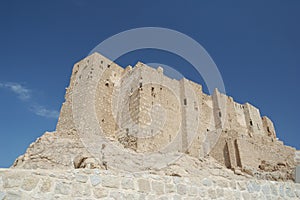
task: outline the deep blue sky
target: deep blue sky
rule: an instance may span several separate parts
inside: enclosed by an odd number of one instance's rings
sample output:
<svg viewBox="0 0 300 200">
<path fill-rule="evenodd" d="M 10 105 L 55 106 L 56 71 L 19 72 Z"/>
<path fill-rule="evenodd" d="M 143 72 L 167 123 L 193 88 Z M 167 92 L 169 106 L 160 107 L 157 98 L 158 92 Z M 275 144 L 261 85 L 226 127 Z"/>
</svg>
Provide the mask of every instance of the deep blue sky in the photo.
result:
<svg viewBox="0 0 300 200">
<path fill-rule="evenodd" d="M 298 77 L 300 73 L 300 1 L 294 0 L 284 1 L 274 0 L 264 1 L 258 0 L 246 1 L 197 1 L 141 1 L 96 1 L 92 0 L 58 1 L 24 1 L 2 0 L 0 4 L 0 115 L 0 167 L 8 167 L 12 164 L 16 157 L 24 153 L 29 144 L 46 131 L 53 131 L 56 125 L 58 112 L 64 99 L 65 88 L 68 84 L 73 64 L 87 55 L 95 46 L 108 37 L 128 29 L 149 26 L 170 28 L 181 32 L 191 37 L 200 43 L 209 53 L 217 65 L 222 75 L 228 95 L 233 96 L 235 100 L 242 103 L 249 102 L 259 108 L 262 114 L 270 117 L 273 121 L 277 131 L 277 135 L 284 143 L 300 149 L 300 125 L 299 109 L 300 95 L 299 89 L 300 81 Z M 197 76 L 184 60 L 165 52 L 154 50 L 140 50 L 124 56 L 117 61 L 124 66 L 128 64 L 134 65 L 136 61 L 165 63 L 178 69 L 188 78 L 201 83 L 201 77 Z M 182 70 L 182 65 L 188 66 Z"/>
</svg>

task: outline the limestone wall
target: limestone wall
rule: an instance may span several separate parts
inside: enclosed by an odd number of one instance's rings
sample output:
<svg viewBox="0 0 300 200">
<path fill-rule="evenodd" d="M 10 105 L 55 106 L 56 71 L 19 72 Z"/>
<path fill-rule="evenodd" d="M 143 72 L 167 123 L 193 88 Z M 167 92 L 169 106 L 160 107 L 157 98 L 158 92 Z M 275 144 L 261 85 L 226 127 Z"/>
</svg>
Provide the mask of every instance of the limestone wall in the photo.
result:
<svg viewBox="0 0 300 200">
<path fill-rule="evenodd" d="M 145 173 L 127 173 L 98 170 L 70 170 L 66 171 L 36 170 L 20 170 L 0 169 L 0 200 L 5 199 L 5 200 L 12 199 L 16 200 L 21 199 L 295 199 L 300 198 L 300 184 L 295 184 L 291 182 L 259 181 L 254 179 L 244 180 L 230 180 L 221 176 L 193 177 L 161 176 Z"/>
</svg>

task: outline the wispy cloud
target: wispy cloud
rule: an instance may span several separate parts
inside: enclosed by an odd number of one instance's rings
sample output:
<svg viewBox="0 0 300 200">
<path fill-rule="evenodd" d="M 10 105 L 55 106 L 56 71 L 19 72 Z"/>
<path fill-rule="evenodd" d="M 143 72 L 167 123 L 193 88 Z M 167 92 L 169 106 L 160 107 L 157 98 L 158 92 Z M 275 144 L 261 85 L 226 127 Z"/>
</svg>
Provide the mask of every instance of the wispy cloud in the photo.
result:
<svg viewBox="0 0 300 200">
<path fill-rule="evenodd" d="M 45 117 L 48 118 L 53 118 L 57 119 L 59 115 L 59 112 L 56 110 L 47 109 L 45 106 L 40 105 L 33 101 L 32 92 L 32 90 L 26 87 L 21 84 L 13 82 L 0 82 L 0 89 L 2 88 L 7 89 L 11 91 L 16 94 L 18 98 L 22 101 L 26 103 L 29 103 L 29 110 L 39 116 Z"/>
<path fill-rule="evenodd" d="M 31 91 L 27 88 L 18 83 L 10 82 L 6 82 L 8 83 L 0 83 L 0 87 L 3 88 L 9 89 L 11 91 L 15 93 L 18 97 L 20 99 L 24 101 L 30 99 L 31 97 Z"/>
<path fill-rule="evenodd" d="M 51 110 L 44 107 L 45 106 L 35 105 L 37 106 L 32 106 L 30 110 L 36 114 L 36 115 L 49 118 L 53 118 L 57 119 L 59 115 L 59 112 L 55 110 Z"/>
</svg>

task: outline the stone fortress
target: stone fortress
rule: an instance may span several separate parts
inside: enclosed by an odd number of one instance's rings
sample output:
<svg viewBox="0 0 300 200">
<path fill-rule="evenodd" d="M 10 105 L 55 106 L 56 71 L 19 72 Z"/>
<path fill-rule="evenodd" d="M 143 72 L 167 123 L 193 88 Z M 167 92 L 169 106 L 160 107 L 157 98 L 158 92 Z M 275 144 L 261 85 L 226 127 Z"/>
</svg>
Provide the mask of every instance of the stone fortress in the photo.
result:
<svg viewBox="0 0 300 200">
<path fill-rule="evenodd" d="M 240 104 L 216 89 L 211 96 L 202 92 L 202 86 L 186 79 L 176 80 L 165 76 L 161 67 L 154 69 L 140 62 L 133 67 L 123 68 L 98 53 L 94 53 L 74 65 L 69 87 L 67 88 L 56 131 L 46 133 L 29 146 L 25 154 L 19 157 L 10 169 L 0 170 L 0 198 L 7 199 L 11 198 L 30 199 L 34 198 L 83 199 L 105 198 L 110 199 L 248 199 L 256 198 L 266 199 L 300 199 L 300 185 L 295 183 L 295 158 L 296 149 L 285 145 L 277 139 L 273 123 L 268 117 L 261 117 L 259 110 L 248 103 Z"/>
</svg>

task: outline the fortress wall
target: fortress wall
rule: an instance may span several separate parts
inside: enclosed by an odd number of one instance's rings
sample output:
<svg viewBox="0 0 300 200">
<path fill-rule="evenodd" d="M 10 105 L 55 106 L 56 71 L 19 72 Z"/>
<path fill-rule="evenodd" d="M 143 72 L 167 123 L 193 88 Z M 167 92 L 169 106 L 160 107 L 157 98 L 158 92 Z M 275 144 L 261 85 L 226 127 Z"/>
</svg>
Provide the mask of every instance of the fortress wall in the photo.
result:
<svg viewBox="0 0 300 200">
<path fill-rule="evenodd" d="M 16 200 L 21 199 L 92 199 L 296 199 L 300 198 L 300 184 L 296 184 L 291 182 L 279 182 L 249 179 L 250 180 L 232 180 L 220 176 L 208 175 L 205 177 L 190 177 L 162 176 L 145 173 L 125 173 L 109 171 L 93 170 L 62 170 L 58 171 L 50 170 L 20 170 L 0 169 L 0 200 L 12 199 Z"/>
<path fill-rule="evenodd" d="M 237 132 L 241 135 L 245 135 L 247 132 L 247 125 L 246 123 L 244 110 L 242 105 L 235 102 L 233 98 L 229 96 L 227 96 L 226 103 L 226 116 L 224 125 L 223 129 L 228 130 L 233 130 Z"/>
<path fill-rule="evenodd" d="M 147 116 L 149 110 L 145 109 L 150 100 L 147 96 L 141 97 L 139 92 L 133 95 L 129 99 L 125 97 L 124 101 L 120 100 L 120 92 L 124 94 L 129 93 L 128 88 L 135 90 L 139 88 L 143 78 L 146 83 L 153 83 L 157 85 L 164 85 L 171 90 L 169 94 L 162 93 L 158 96 L 162 99 L 167 99 L 170 94 L 180 98 L 181 105 L 185 105 L 183 101 L 192 101 L 191 103 L 182 107 L 181 114 L 181 119 L 186 119 L 181 122 L 181 133 L 187 134 L 180 139 L 185 145 L 190 144 L 191 138 L 199 138 L 198 143 L 206 132 L 218 128 L 223 124 L 225 129 L 234 129 L 242 133 L 248 130 L 251 133 L 264 133 L 274 138 L 276 137 L 274 127 L 272 121 L 267 118 L 261 119 L 259 110 L 250 104 L 241 105 L 233 101 L 233 99 L 216 91 L 212 97 L 202 93 L 202 89 L 197 91 L 201 93 L 195 93 L 195 88 L 200 87 L 197 83 L 191 86 L 192 81 L 181 81 L 181 87 L 179 81 L 163 76 L 162 69 L 156 70 L 150 67 L 143 67 L 144 63 L 137 63 L 136 67 L 132 69 L 124 69 L 106 58 L 97 53 L 95 53 L 82 60 L 74 65 L 69 87 L 67 88 L 64 105 L 63 104 L 57 126 L 57 131 L 69 130 L 75 127 L 73 120 L 72 96 L 75 88 L 78 83 L 76 79 L 80 79 L 77 75 L 82 76 L 82 70 L 94 68 L 104 72 L 99 80 L 96 97 L 97 101 L 96 107 L 98 120 L 104 131 L 108 135 L 114 136 L 114 132 L 119 128 L 118 125 L 122 124 L 122 130 L 119 132 L 124 132 L 124 127 L 126 123 L 136 127 L 127 127 L 138 132 L 138 127 L 133 123 L 128 123 L 128 120 L 141 119 L 139 115 Z M 122 104 L 128 105 L 131 101 L 131 111 L 120 109 L 127 106 L 122 106 Z M 138 108 L 142 101 L 146 103 L 140 112 Z M 196 131 L 198 136 L 194 137 L 195 127 L 200 127 Z M 213 112 L 213 122 L 210 116 L 212 108 Z M 198 113 L 194 112 L 197 106 L 199 103 Z M 117 117 L 118 123 L 113 121 Z M 128 111 L 131 115 L 127 116 Z M 110 68 L 106 67 L 111 64 Z M 110 85 L 107 88 L 106 84 Z M 104 118 L 107 118 L 106 123 Z M 202 97 L 200 101 L 199 96 Z"/>
<path fill-rule="evenodd" d="M 98 122 L 104 134 L 105 135 L 109 137 L 115 137 L 116 131 L 118 127 L 116 120 L 114 115 L 113 117 L 113 93 L 114 89 L 118 83 L 119 80 L 124 69 L 120 67 L 114 63 L 109 64 L 103 63 L 104 64 L 99 66 L 103 66 L 103 70 L 101 74 L 101 78 L 99 78 L 97 85 L 96 95 L 95 96 L 96 102 L 95 106 Z"/>
<path fill-rule="evenodd" d="M 121 126 L 119 132 L 120 136 L 135 138 L 136 147 L 132 148 L 140 152 L 161 150 L 171 141 L 177 143 L 171 149 L 177 151 L 181 145 L 180 129 L 181 123 L 181 109 L 179 95 L 180 97 L 179 83 L 177 80 L 173 80 L 163 75 L 162 70 L 144 66 L 145 64 L 138 62 L 134 68 L 128 67 L 124 71 L 117 87 L 115 87 L 115 91 L 117 100 L 113 100 L 113 107 L 116 108 L 114 112 L 116 113 L 118 122 Z"/>
<path fill-rule="evenodd" d="M 234 102 L 234 112 L 236 116 L 237 125 L 237 129 L 239 126 L 241 130 L 241 132 L 246 132 L 247 128 L 247 124 L 244 110 L 243 105 L 242 105 L 238 103 Z"/>
<path fill-rule="evenodd" d="M 66 88 L 65 101 L 62 105 L 60 112 L 60 114 L 57 125 L 56 126 L 56 130 L 62 131 L 67 131 L 75 127 L 73 120 L 72 109 L 72 91 L 75 83 L 77 72 L 78 74 L 79 68 L 79 67 L 85 64 L 86 64 L 86 60 L 84 59 L 79 62 L 75 64 L 74 64 L 70 81 L 68 88 Z"/>
<path fill-rule="evenodd" d="M 235 103 L 232 97 L 224 95 L 222 101 L 224 101 L 225 107 L 223 112 L 224 112 L 222 117 L 224 118 L 223 121 L 223 129 L 226 130 L 234 130 L 242 132 L 242 128 L 239 123 L 238 120 L 239 120 L 238 117 L 240 117 L 236 111 Z"/>
<path fill-rule="evenodd" d="M 251 133 L 252 134 L 263 134 L 264 130 L 263 131 L 263 126 L 261 117 L 260 113 L 258 109 L 252 105 L 248 103 L 243 104 L 245 112 L 245 117 L 248 129 Z"/>
<path fill-rule="evenodd" d="M 232 166 L 231 162 L 230 161 L 230 153 L 232 152 L 229 152 L 228 143 L 226 140 L 226 138 L 227 134 L 222 133 L 220 136 L 220 137 L 216 144 L 212 149 L 209 154 L 211 156 L 217 160 L 217 161 L 223 165 L 228 168 L 231 168 Z"/>
<path fill-rule="evenodd" d="M 163 72 L 161 68 L 156 69 L 149 67 L 143 67 L 144 63 L 138 63 L 137 66 L 141 72 L 141 78 L 143 85 L 139 91 L 140 97 L 140 113 L 139 111 L 141 129 L 140 133 L 149 137 L 139 138 L 138 141 L 141 150 L 148 151 L 181 151 L 181 130 L 180 130 L 182 119 L 181 112 L 179 83 L 177 80 L 171 79 L 163 75 Z"/>
<path fill-rule="evenodd" d="M 57 131 L 61 131 L 62 132 L 67 131 L 74 128 L 75 127 L 73 119 L 73 100 L 72 100 L 74 92 L 74 88 L 78 85 L 78 81 L 82 80 L 82 78 L 91 79 L 97 81 L 99 77 L 95 78 L 97 77 L 92 78 L 93 76 L 93 70 L 100 71 L 100 72 L 105 71 L 108 65 L 110 66 L 111 65 L 115 67 L 116 71 L 119 71 L 124 69 L 103 56 L 97 53 L 94 53 L 75 64 L 73 68 L 69 86 L 66 91 L 65 100 L 65 101 L 62 106 L 59 118 L 57 125 Z M 83 77 L 84 71 L 88 71 L 86 70 L 90 70 L 88 75 L 85 76 L 87 77 Z M 82 89 L 87 91 L 87 88 Z"/>
<path fill-rule="evenodd" d="M 129 67 L 125 70 L 121 67 L 99 54 L 95 53 L 74 65 L 70 84 L 66 94 L 66 101 L 63 105 L 61 111 L 61 115 L 57 126 L 58 130 L 68 130 L 74 128 L 72 105 L 72 96 L 77 83 L 77 73 L 81 75 L 86 69 L 93 73 L 91 69 L 98 70 L 102 77 L 97 77 L 98 85 L 96 95 L 96 102 L 95 106 L 98 120 L 103 132 L 108 136 L 115 137 L 115 133 L 123 135 L 127 133 L 134 135 L 142 130 L 146 132 L 138 134 L 151 135 L 160 130 L 146 129 L 140 129 L 139 125 L 147 126 L 152 119 L 156 118 L 156 122 L 164 124 L 161 128 L 165 133 L 155 139 L 139 139 L 137 145 L 141 144 L 141 149 L 146 148 L 142 146 L 148 145 L 147 149 L 158 149 L 155 147 L 155 140 L 163 140 L 162 143 L 166 143 L 171 140 L 175 140 L 177 144 L 181 144 L 179 150 L 185 149 L 190 146 L 188 151 L 195 156 L 203 154 L 201 146 L 200 146 L 208 132 L 217 128 L 234 129 L 242 134 L 247 131 L 246 126 L 251 133 L 265 132 L 269 130 L 268 134 L 274 135 L 275 131 L 272 122 L 267 118 L 261 120 L 259 110 L 250 104 L 241 105 L 234 102 L 232 98 L 220 93 L 216 90 L 212 97 L 202 93 L 201 86 L 185 79 L 178 81 L 167 77 L 163 75 L 162 69 L 153 69 L 140 62 L 133 68 Z M 155 104 L 167 107 L 165 119 L 158 119 L 164 116 L 151 116 L 152 104 Z M 154 99 L 151 90 L 162 86 L 166 87 L 158 92 Z M 176 131 L 179 123 L 180 125 L 180 130 Z M 177 105 L 176 100 L 182 105 Z M 83 91 L 88 89 L 83 87 Z M 175 129 L 176 135 L 173 134 Z"/>
<path fill-rule="evenodd" d="M 181 151 L 184 152 L 187 150 L 188 146 L 188 131 L 187 129 L 188 125 L 188 121 L 187 117 L 188 113 L 188 108 L 190 105 L 190 99 L 187 98 L 186 89 L 187 85 L 186 81 L 188 81 L 184 78 L 180 80 L 180 93 L 181 111 L 181 116 L 182 120 L 181 127 L 181 136 L 182 138 Z M 194 122 L 193 120 L 192 122 Z"/>
<path fill-rule="evenodd" d="M 238 139 L 238 143 L 240 154 L 242 166 L 245 166 L 256 169 L 265 161 L 269 163 L 274 166 L 280 167 L 281 163 L 282 164 L 290 166 L 294 166 L 294 158 L 293 160 L 295 149 L 291 147 L 285 146 L 282 144 L 277 142 L 273 142 L 269 140 L 266 140 L 266 137 L 259 137 L 259 136 L 255 138 L 242 138 Z M 246 146 L 248 148 L 242 148 Z"/>
<path fill-rule="evenodd" d="M 202 86 L 191 81 L 189 83 L 196 96 L 194 103 L 194 109 L 197 113 L 195 114 L 196 118 L 197 126 L 196 134 L 194 134 L 191 142 L 189 142 L 188 154 L 197 158 L 203 157 L 204 155 L 203 148 L 201 148 L 204 141 L 206 132 L 209 127 L 207 124 L 203 123 L 202 117 L 204 118 L 205 115 L 206 119 L 205 117 L 206 121 L 208 117 L 209 120 L 209 113 L 205 113 L 204 106 L 204 101 L 202 96 L 203 94 L 202 90 Z"/>
<path fill-rule="evenodd" d="M 227 96 L 222 94 L 216 89 L 215 90 L 212 96 L 213 104 L 213 112 L 215 123 L 215 128 L 218 129 L 222 129 L 224 125 L 226 116 L 226 101 Z"/>
<path fill-rule="evenodd" d="M 116 94 L 115 95 L 116 98 L 114 104 L 114 111 L 117 118 L 118 124 L 120 124 L 121 132 L 124 131 L 131 135 L 135 135 L 138 130 L 137 123 L 138 125 L 139 115 L 138 117 L 140 104 L 139 97 L 139 93 L 140 73 L 139 69 L 129 66 L 124 71 L 118 85 L 115 89 Z"/>
<path fill-rule="evenodd" d="M 202 112 L 200 112 L 201 121 L 206 132 L 210 131 L 215 129 L 215 123 L 213 111 L 213 102 L 212 97 L 204 93 L 202 93 L 202 100 L 201 102 Z"/>
<path fill-rule="evenodd" d="M 273 166 L 269 167 L 269 171 L 276 170 L 281 167 L 287 167 L 294 166 L 294 160 L 293 160 L 295 149 L 284 145 L 280 142 L 276 141 L 271 138 L 264 135 L 257 135 L 251 138 L 250 136 L 241 134 L 234 130 L 223 130 L 216 144 L 213 148 L 209 154 L 217 160 L 228 168 L 234 168 L 238 167 L 242 168 L 247 167 L 253 169 L 258 170 L 260 165 L 264 162 L 268 163 Z"/>
<path fill-rule="evenodd" d="M 295 165 L 294 160 L 294 155 L 295 149 L 291 147 L 286 146 L 281 143 L 263 135 L 257 135 L 252 138 L 246 135 L 241 135 L 240 133 L 233 130 L 229 131 L 223 131 L 217 143 L 213 148 L 209 154 L 210 155 L 221 163 L 228 168 L 235 168 L 237 167 L 258 170 L 260 169 L 272 172 L 281 169 Z M 267 163 L 268 167 L 260 168 L 260 165 Z M 289 176 L 292 177 L 291 173 Z"/>
<path fill-rule="evenodd" d="M 140 131 L 138 126 L 139 120 L 140 97 L 138 90 L 139 90 L 140 76 L 140 72 L 138 68 L 133 68 L 129 66 L 125 69 L 120 71 L 120 76 L 117 76 L 114 87 L 112 93 L 112 97 L 110 105 L 111 111 L 110 115 L 114 118 L 115 124 L 113 130 L 115 133 L 118 140 L 124 147 L 134 149 L 132 150 L 137 150 L 137 133 Z"/>
<path fill-rule="evenodd" d="M 198 101 L 198 96 L 202 94 L 197 94 L 194 89 L 190 83 L 191 82 L 186 79 L 181 79 L 180 82 L 181 97 L 182 111 L 182 151 L 187 152 L 189 146 L 197 136 L 200 133 L 197 133 L 199 124 L 198 122 L 199 110 L 197 109 Z"/>
<path fill-rule="evenodd" d="M 185 147 L 185 151 L 190 146 L 192 142 L 199 142 L 198 145 L 198 149 L 200 149 L 203 138 L 203 132 L 199 132 L 199 128 L 201 130 L 199 120 L 200 120 L 199 113 L 202 112 L 198 109 L 199 101 L 201 94 L 201 89 L 198 90 L 200 93 L 197 93 L 197 90 L 195 90 L 193 86 L 191 81 L 184 79 L 185 80 L 181 83 L 185 85 L 184 86 L 185 98 L 187 99 L 186 104 L 186 106 L 184 101 L 183 108 L 186 109 L 185 118 L 182 118 L 186 120 L 186 136 L 187 146 Z"/>
<path fill-rule="evenodd" d="M 248 119 L 252 118 L 259 122 L 260 117 L 259 110 L 257 114 L 257 109 L 254 107 L 250 106 L 249 111 L 246 112 L 248 116 L 245 115 L 244 106 L 241 105 L 235 102 L 233 98 L 224 94 L 220 93 L 217 89 L 215 92 L 213 96 L 212 96 L 214 104 L 214 114 L 216 126 L 216 128 L 221 128 L 224 130 L 234 130 L 242 134 L 247 131 L 248 126 L 247 128 L 246 118 Z M 251 115 L 252 117 L 249 116 Z"/>
<path fill-rule="evenodd" d="M 265 153 L 270 151 L 267 150 L 266 152 L 261 151 L 264 149 L 262 143 L 255 143 L 255 141 L 248 139 L 250 138 L 244 139 L 243 138 L 237 140 L 237 143 L 240 148 L 240 154 L 242 167 L 246 166 L 250 168 L 257 169 L 258 169 L 260 162 L 261 164 L 261 159 L 263 159 L 263 157 L 267 157 L 263 155 L 269 153 Z M 247 147 L 248 148 L 243 148 L 243 147 Z"/>
<path fill-rule="evenodd" d="M 276 139 L 276 134 L 275 129 L 273 123 L 268 117 L 264 116 L 263 118 L 262 116 L 263 126 L 264 130 L 266 134 L 267 135 L 273 138 L 274 139 Z"/>
<path fill-rule="evenodd" d="M 224 98 L 224 99 L 226 106 L 224 110 L 224 113 L 222 117 L 224 117 L 224 122 L 223 129 L 227 129 L 230 130 L 234 129 L 238 129 L 236 115 L 234 107 L 234 102 L 232 97 L 227 96 L 227 98 Z"/>
<path fill-rule="evenodd" d="M 235 131 L 231 130 L 226 130 L 228 131 L 222 131 L 222 133 L 217 143 L 209 154 L 225 166 L 230 169 L 233 169 L 239 167 L 243 167 L 241 166 L 240 153 L 240 146 L 238 146 L 237 141 L 237 140 L 239 133 Z"/>
<path fill-rule="evenodd" d="M 93 134 L 96 132 L 95 134 L 102 134 L 98 132 L 101 132 L 102 132 L 108 136 L 112 136 L 114 134 L 108 130 L 114 130 L 114 125 L 115 123 L 111 115 L 107 114 L 111 112 L 111 94 L 113 89 L 114 79 L 123 69 L 108 59 L 104 57 L 99 54 L 95 53 L 86 58 L 86 65 L 79 68 L 78 77 L 76 77 L 76 81 L 75 86 L 72 91 L 73 93 L 73 106 L 72 104 L 73 118 L 74 122 L 76 122 L 83 134 Z M 98 123 L 102 123 L 101 129 L 100 131 L 97 125 Z M 83 120 L 89 123 L 83 124 L 81 123 L 82 119 Z"/>
<path fill-rule="evenodd" d="M 236 168 L 240 168 L 242 167 L 240 155 L 240 148 L 243 148 L 238 145 L 237 140 L 236 138 L 229 138 L 228 142 L 227 143 L 229 151 L 230 158 L 231 168 L 236 169 Z"/>
<path fill-rule="evenodd" d="M 201 105 L 202 109 L 201 108 L 202 112 L 200 112 L 201 125 L 202 125 L 205 131 L 203 133 L 204 139 L 203 144 L 200 151 L 203 151 L 203 155 L 206 155 L 211 149 L 217 141 L 215 140 L 219 138 L 214 136 L 219 133 L 216 130 L 216 128 L 214 116 L 214 107 L 212 97 L 204 93 L 202 93 L 202 101 Z"/>
</svg>

